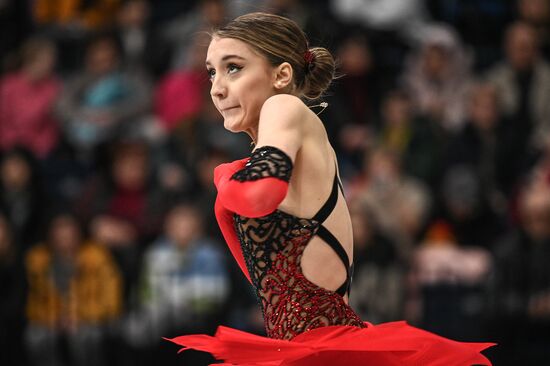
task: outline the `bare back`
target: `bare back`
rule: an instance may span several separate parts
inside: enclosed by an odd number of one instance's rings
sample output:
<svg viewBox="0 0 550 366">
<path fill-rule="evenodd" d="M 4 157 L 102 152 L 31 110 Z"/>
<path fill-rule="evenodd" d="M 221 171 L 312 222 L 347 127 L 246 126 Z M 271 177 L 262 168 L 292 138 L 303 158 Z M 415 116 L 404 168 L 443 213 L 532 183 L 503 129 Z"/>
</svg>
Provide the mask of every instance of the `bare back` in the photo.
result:
<svg viewBox="0 0 550 366">
<path fill-rule="evenodd" d="M 280 210 L 299 217 L 310 218 L 321 208 L 331 193 L 334 177 L 337 172 L 337 162 L 335 152 L 330 144 L 324 127 L 320 119 L 304 105 L 306 118 L 302 119 L 304 134 L 301 148 L 297 152 L 292 176 L 287 196 L 279 206 Z M 306 248 L 301 261 L 302 270 L 307 279 L 321 287 L 334 291 L 346 280 L 346 267 L 332 248 L 320 238 L 315 235 Z M 353 242 L 351 221 L 346 203 L 342 193 L 338 189 L 338 198 L 334 209 L 323 224 L 340 242 L 351 263 L 353 256 Z"/>
</svg>

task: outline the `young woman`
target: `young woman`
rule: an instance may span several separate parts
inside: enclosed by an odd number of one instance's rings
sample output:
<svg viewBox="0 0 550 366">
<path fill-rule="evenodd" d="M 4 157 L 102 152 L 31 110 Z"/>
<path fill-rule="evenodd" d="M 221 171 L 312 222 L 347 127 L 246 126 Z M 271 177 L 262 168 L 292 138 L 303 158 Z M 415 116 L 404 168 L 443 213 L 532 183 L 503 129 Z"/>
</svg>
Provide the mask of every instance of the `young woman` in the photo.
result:
<svg viewBox="0 0 550 366">
<path fill-rule="evenodd" d="M 362 322 L 348 305 L 349 288 L 352 271 L 352 226 L 338 176 L 336 157 L 321 121 L 302 101 L 316 99 L 326 90 L 334 76 L 334 60 L 325 48 L 309 48 L 305 35 L 294 22 L 283 17 L 261 13 L 252 13 L 237 18 L 214 33 L 208 51 L 206 63 L 212 85 L 211 96 L 216 107 L 223 116 L 225 128 L 233 132 L 245 132 L 251 137 L 255 147 L 250 157 L 218 166 L 215 170 L 215 182 L 218 192 L 215 210 L 220 227 L 231 251 L 244 273 L 255 289 L 263 311 L 267 337 L 261 337 L 221 326 L 215 336 L 195 335 L 178 337 L 171 340 L 185 347 L 209 352 L 230 364 L 247 365 L 453 365 L 491 364 L 478 352 L 492 345 L 488 343 L 466 344 L 445 339 L 399 322 L 376 325 Z"/>
</svg>

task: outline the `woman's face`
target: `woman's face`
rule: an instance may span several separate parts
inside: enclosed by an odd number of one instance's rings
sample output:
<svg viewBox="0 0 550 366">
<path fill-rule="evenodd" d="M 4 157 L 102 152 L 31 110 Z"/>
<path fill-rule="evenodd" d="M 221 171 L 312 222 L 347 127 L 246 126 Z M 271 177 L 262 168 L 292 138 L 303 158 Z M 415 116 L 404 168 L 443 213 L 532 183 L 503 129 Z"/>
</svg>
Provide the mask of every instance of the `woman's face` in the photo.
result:
<svg viewBox="0 0 550 366">
<path fill-rule="evenodd" d="M 224 127 L 234 133 L 256 128 L 259 120 L 260 111 L 264 102 L 271 96 L 277 94 L 274 85 L 276 76 L 274 67 L 269 64 L 266 58 L 260 55 L 244 42 L 230 38 L 219 38 L 213 37 L 208 50 L 206 64 L 209 76 L 212 84 L 210 93 L 215 106 L 224 118 Z"/>
</svg>

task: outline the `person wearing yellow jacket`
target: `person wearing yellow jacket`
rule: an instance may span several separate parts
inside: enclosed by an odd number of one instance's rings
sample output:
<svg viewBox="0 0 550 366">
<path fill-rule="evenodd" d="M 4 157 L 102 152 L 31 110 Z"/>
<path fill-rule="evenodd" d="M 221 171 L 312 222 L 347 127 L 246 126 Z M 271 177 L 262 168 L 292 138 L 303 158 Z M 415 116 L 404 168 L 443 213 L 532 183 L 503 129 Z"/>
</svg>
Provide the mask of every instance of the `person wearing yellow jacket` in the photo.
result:
<svg viewBox="0 0 550 366">
<path fill-rule="evenodd" d="M 99 244 L 83 239 L 82 231 L 77 221 L 73 216 L 64 213 L 53 217 L 49 229 L 47 241 L 31 248 L 26 255 L 25 264 L 28 284 L 27 303 L 26 309 L 28 325 L 25 338 L 31 361 L 37 365 L 69 364 L 88 365 L 103 365 L 103 340 L 108 326 L 120 315 L 122 292 L 121 278 L 118 269 L 109 252 Z"/>
<path fill-rule="evenodd" d="M 59 26 L 74 25 L 78 25 L 87 29 L 98 29 L 110 25 L 113 21 L 120 2 L 119 0 L 97 0 L 93 1 L 73 0 L 35 0 L 33 3 L 33 15 L 36 23 L 40 25 L 54 24 Z"/>
</svg>

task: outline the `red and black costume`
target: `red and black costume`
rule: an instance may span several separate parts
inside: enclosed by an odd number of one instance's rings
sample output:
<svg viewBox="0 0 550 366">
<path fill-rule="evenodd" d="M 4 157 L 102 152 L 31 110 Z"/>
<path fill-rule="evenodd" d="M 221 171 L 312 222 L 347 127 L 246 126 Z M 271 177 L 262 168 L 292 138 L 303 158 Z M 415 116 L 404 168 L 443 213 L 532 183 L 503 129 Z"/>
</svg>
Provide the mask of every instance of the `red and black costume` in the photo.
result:
<svg viewBox="0 0 550 366">
<path fill-rule="evenodd" d="M 294 365 L 298 366 L 325 365 L 491 365 L 479 352 L 493 344 L 487 343 L 462 343 L 446 339 L 410 326 L 403 322 L 394 322 L 375 326 L 360 320 L 343 298 L 349 290 L 353 268 L 344 249 L 337 239 L 323 224 L 336 205 L 341 184 L 335 173 L 331 194 L 313 218 L 300 218 L 276 209 L 286 196 L 293 166 L 291 159 L 277 147 L 263 146 L 254 151 L 250 158 L 219 166 L 215 172 L 215 183 L 219 192 L 215 210 L 220 227 L 230 249 L 242 270 L 254 287 L 263 312 L 267 338 L 220 326 L 215 336 L 195 335 L 176 337 L 172 341 L 185 347 L 210 352 L 217 358 L 236 365 Z M 304 249 L 314 236 L 321 237 L 335 252 L 347 268 L 347 279 L 336 292 L 322 288 L 305 278 L 300 263 Z"/>
</svg>

